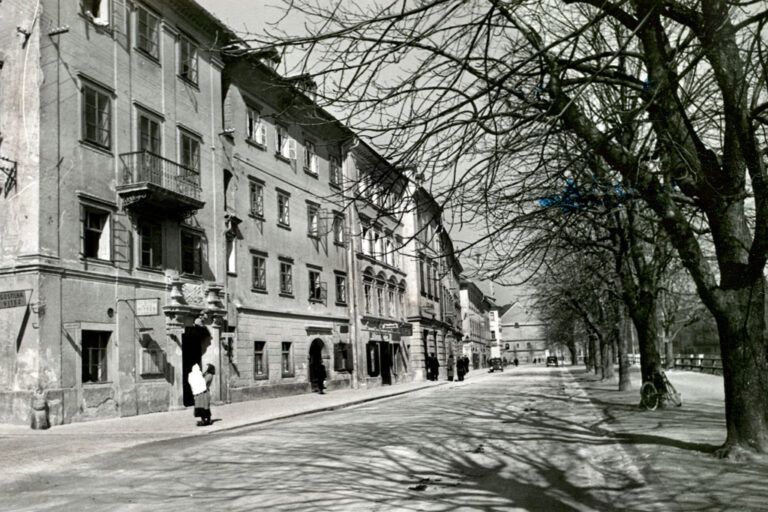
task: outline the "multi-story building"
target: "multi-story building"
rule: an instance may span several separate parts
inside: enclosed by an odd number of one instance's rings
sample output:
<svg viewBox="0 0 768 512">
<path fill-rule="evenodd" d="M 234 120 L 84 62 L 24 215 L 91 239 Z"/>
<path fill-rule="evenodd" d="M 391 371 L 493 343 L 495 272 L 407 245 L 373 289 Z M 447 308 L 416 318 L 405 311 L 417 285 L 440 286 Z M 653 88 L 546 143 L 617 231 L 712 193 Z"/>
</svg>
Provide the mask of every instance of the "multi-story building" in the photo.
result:
<svg viewBox="0 0 768 512">
<path fill-rule="evenodd" d="M 234 36 L 212 16 L 191 0 L 148 0 L 143 2 L 8 0 L 0 4 L 0 57 L 3 61 L 0 84 L 0 137 L 4 183 L 0 203 L 2 230 L 0 242 L 0 329 L 3 333 L 0 362 L 0 421 L 27 421 L 30 394 L 38 388 L 46 391 L 53 424 L 94 417 L 126 416 L 178 407 L 192 403 L 185 376 L 193 363 L 223 364 L 219 338 L 225 312 L 220 286 L 226 262 L 218 242 L 225 227 L 217 216 L 224 198 L 220 154 L 222 60 L 210 49 Z M 218 400 L 223 383 L 218 380 L 212 391 Z"/>
<path fill-rule="evenodd" d="M 491 343 L 488 311 L 491 305 L 485 295 L 475 283 L 463 277 L 460 282 L 460 295 L 464 335 L 463 340 L 463 352 L 470 360 L 474 369 L 487 367 L 487 361 L 490 356 Z"/>
<path fill-rule="evenodd" d="M 353 294 L 352 312 L 354 337 L 357 341 L 356 347 L 358 375 L 361 383 L 367 386 L 386 384 L 411 379 L 410 357 L 411 325 L 407 322 L 410 312 L 407 297 L 409 286 L 402 249 L 404 248 L 403 219 L 408 187 L 408 181 L 401 171 L 392 166 L 369 146 L 358 139 L 350 144 L 345 167 L 346 184 L 343 193 L 349 205 L 352 249 L 350 265 L 352 278 L 351 287 Z"/>
<path fill-rule="evenodd" d="M 407 300 L 412 306 L 408 320 L 412 324 L 411 359 L 413 376 L 415 380 L 425 379 L 426 373 L 425 363 L 427 355 L 434 355 L 439 360 L 441 377 L 445 374 L 445 364 L 450 353 L 450 349 L 446 336 L 449 325 L 445 323 L 443 316 L 445 312 L 441 305 L 443 290 L 440 271 L 442 220 L 442 210 L 431 195 L 421 186 L 412 184 L 410 188 L 408 214 L 404 216 L 404 233 L 407 257 L 405 263 L 407 275 L 413 276 L 414 285 L 407 289 Z"/>
<path fill-rule="evenodd" d="M 547 343 L 543 328 L 544 324 L 522 304 L 518 303 L 509 308 L 501 317 L 502 339 L 503 348 L 502 355 L 509 361 L 516 359 L 521 363 L 531 363 L 535 360 L 543 360 L 548 354 Z"/>
<path fill-rule="evenodd" d="M 494 300 L 489 298 L 491 306 L 488 312 L 491 346 L 491 357 L 501 357 L 505 359 L 505 363 L 509 361 L 505 355 L 502 340 L 502 333 L 501 318 L 511 306 L 511 303 L 500 307 Z"/>
<path fill-rule="evenodd" d="M 351 386 L 353 364 L 349 325 L 349 270 L 347 265 L 348 235 L 345 205 L 340 195 L 342 172 L 342 146 L 351 134 L 312 102 L 309 91 L 299 82 L 279 76 L 270 65 L 274 56 L 254 54 L 246 57 L 228 59 L 224 75 L 224 153 L 226 165 L 220 178 L 224 186 L 224 208 L 230 231 L 226 232 L 227 262 L 226 290 L 230 298 L 229 325 L 232 335 L 227 376 L 230 400 L 241 400 L 262 396 L 304 392 L 316 389 L 318 364 L 325 364 L 328 387 Z"/>
<path fill-rule="evenodd" d="M 463 353 L 462 345 L 463 331 L 463 326 L 461 314 L 460 285 L 460 278 L 463 268 L 454 250 L 453 243 L 449 235 L 444 229 L 439 232 L 440 239 L 439 254 L 439 275 L 442 295 L 441 306 L 441 315 L 443 319 L 448 356 L 453 355 L 454 359 Z"/>
</svg>

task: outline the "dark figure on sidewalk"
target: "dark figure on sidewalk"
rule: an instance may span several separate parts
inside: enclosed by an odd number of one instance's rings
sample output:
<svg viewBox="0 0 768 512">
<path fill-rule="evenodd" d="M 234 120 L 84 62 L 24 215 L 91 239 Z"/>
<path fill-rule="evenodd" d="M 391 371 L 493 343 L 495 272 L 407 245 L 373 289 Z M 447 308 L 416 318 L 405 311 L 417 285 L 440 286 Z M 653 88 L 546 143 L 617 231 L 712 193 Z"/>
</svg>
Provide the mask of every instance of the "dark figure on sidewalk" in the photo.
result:
<svg viewBox="0 0 768 512">
<path fill-rule="evenodd" d="M 449 381 L 453 381 L 454 379 L 454 357 L 455 356 L 451 355 L 448 357 L 447 364 L 447 377 Z"/>
<path fill-rule="evenodd" d="M 464 379 L 465 371 L 464 362 L 464 358 L 461 356 L 459 356 L 456 361 L 456 369 L 457 373 L 458 381 L 463 381 Z"/>
<path fill-rule="evenodd" d="M 433 354 L 432 355 L 432 380 L 437 381 L 439 378 L 439 361 L 437 357 Z"/>
<path fill-rule="evenodd" d="M 513 363 L 516 368 L 519 364 L 519 360 L 516 358 L 514 358 Z"/>
<path fill-rule="evenodd" d="M 469 357 L 465 355 L 462 359 L 463 361 L 463 365 L 465 377 L 469 372 L 470 370 L 470 362 Z"/>
<path fill-rule="evenodd" d="M 428 353 L 425 357 L 425 362 L 424 360 L 425 367 L 426 379 L 430 381 L 432 380 L 432 366 L 431 357 Z"/>
<path fill-rule="evenodd" d="M 188 382 L 192 390 L 194 397 L 194 416 L 200 418 L 198 426 L 212 425 L 210 406 L 210 389 L 215 373 L 215 368 L 212 364 L 207 365 L 205 372 L 201 372 L 199 365 L 195 364 L 192 369 L 188 377 Z"/>
<path fill-rule="evenodd" d="M 317 386 L 320 394 L 325 394 L 325 381 L 327 377 L 327 373 L 324 364 L 321 362 L 317 365 L 315 373 L 317 381 Z"/>
</svg>

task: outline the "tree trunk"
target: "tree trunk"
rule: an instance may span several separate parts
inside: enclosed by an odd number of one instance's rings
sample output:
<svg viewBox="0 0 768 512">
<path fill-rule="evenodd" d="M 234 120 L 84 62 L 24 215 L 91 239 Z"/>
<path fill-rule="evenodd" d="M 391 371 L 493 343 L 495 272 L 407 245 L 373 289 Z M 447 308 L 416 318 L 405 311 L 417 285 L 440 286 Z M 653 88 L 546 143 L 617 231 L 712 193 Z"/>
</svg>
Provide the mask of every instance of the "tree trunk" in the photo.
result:
<svg viewBox="0 0 768 512">
<path fill-rule="evenodd" d="M 619 391 L 625 391 L 631 389 L 630 374 L 630 362 L 627 347 L 627 342 L 626 338 L 623 334 L 624 316 L 623 307 L 619 312 L 619 316 L 614 326 L 614 337 L 618 353 L 619 361 L 619 382 L 618 387 Z"/>
<path fill-rule="evenodd" d="M 647 293 L 641 293 L 633 307 L 629 309 L 631 317 L 637 333 L 638 341 L 638 350 L 640 354 L 640 361 L 642 380 L 643 382 L 651 378 L 652 368 L 655 364 L 658 368 L 661 361 L 657 348 L 658 330 L 655 307 L 655 302 L 651 294 Z"/>
<path fill-rule="evenodd" d="M 665 358 L 666 356 L 665 365 L 665 369 L 672 369 L 675 367 L 674 360 L 674 354 L 673 343 L 667 338 L 668 341 L 665 342 Z"/>
<path fill-rule="evenodd" d="M 614 355 L 612 343 L 610 336 L 604 336 L 602 340 L 600 348 L 601 354 L 601 372 L 602 380 L 611 379 L 614 375 Z"/>
<path fill-rule="evenodd" d="M 588 369 L 592 370 L 595 374 L 599 374 L 599 361 L 598 342 L 596 334 L 591 333 L 589 336 L 589 362 Z"/>
<path fill-rule="evenodd" d="M 727 435 L 726 443 L 717 453 L 721 456 L 729 456 L 734 451 L 747 450 L 768 453 L 768 384 L 768 346 L 764 334 L 765 280 L 761 276 L 751 286 L 723 291 L 724 311 L 713 312 L 718 326 L 724 377 Z"/>
</svg>

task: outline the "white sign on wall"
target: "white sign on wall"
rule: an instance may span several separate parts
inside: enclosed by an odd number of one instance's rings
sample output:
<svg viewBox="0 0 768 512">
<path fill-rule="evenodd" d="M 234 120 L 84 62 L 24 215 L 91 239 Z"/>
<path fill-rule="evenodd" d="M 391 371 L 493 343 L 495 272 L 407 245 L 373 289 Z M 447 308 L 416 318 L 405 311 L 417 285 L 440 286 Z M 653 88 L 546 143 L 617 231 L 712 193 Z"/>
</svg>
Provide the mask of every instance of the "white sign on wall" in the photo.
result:
<svg viewBox="0 0 768 512">
<path fill-rule="evenodd" d="M 159 298 L 150 298 L 148 299 L 136 299 L 136 316 L 155 316 L 159 314 Z"/>
</svg>

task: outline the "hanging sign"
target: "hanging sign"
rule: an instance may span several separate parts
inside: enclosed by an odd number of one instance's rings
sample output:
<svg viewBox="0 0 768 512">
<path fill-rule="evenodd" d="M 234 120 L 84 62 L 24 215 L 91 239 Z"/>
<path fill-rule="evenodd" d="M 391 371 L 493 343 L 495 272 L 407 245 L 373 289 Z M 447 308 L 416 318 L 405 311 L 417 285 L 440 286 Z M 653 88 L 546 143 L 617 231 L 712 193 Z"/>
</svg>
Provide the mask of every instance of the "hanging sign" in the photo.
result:
<svg viewBox="0 0 768 512">
<path fill-rule="evenodd" d="M 0 309 L 5 309 L 19 307 L 25 307 L 27 304 L 26 294 L 26 290 L 18 290 L 12 291 L 0 292 Z"/>
</svg>

